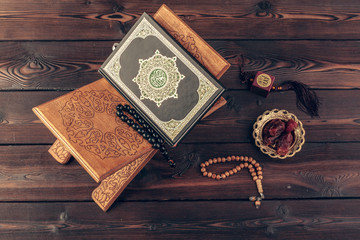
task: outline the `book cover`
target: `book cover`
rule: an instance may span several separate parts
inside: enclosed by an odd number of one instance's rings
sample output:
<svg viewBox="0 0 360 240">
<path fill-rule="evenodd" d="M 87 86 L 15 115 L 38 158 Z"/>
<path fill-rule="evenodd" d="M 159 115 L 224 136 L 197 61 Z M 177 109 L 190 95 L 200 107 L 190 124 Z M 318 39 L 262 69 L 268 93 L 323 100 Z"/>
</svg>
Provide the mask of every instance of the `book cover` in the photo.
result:
<svg viewBox="0 0 360 240">
<path fill-rule="evenodd" d="M 206 112 L 225 90 L 220 83 L 210 74 L 205 70 L 169 35 L 148 15 L 144 13 L 100 68 L 99 71 L 131 104 L 139 113 L 164 139 L 168 144 L 173 145 L 177 144 L 191 128 Z"/>
</svg>

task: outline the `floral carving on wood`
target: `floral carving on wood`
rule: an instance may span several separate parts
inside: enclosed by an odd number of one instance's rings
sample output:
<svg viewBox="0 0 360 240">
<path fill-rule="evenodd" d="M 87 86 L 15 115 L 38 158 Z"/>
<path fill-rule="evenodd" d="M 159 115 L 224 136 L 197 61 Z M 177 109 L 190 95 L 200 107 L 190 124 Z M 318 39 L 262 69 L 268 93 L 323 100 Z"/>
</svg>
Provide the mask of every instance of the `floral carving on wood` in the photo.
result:
<svg viewBox="0 0 360 240">
<path fill-rule="evenodd" d="M 133 173 L 141 166 L 143 162 L 147 160 L 149 153 L 145 154 L 129 164 L 125 166 L 112 175 L 103 180 L 99 186 L 93 191 L 92 196 L 97 203 L 103 210 L 107 210 L 120 194 L 122 189 L 126 187 L 128 180 L 132 180 L 130 178 L 134 177 Z"/>
<path fill-rule="evenodd" d="M 77 144 L 86 150 L 96 155 L 102 159 L 137 154 L 137 150 L 143 141 L 140 135 L 116 117 L 116 106 L 119 104 L 127 104 L 124 100 L 112 94 L 107 90 L 101 90 L 83 91 L 77 90 L 72 95 L 59 112 L 61 116 L 70 141 Z"/>
<path fill-rule="evenodd" d="M 57 158 L 56 160 L 63 164 L 67 163 L 68 161 L 71 157 L 71 155 L 64 146 L 59 140 L 56 140 L 55 142 L 50 149 L 50 150 L 54 157 L 58 157 Z"/>
<path fill-rule="evenodd" d="M 190 34 L 185 35 L 175 31 L 170 31 L 170 34 L 194 57 L 203 65 L 204 65 L 203 59 L 201 54 L 197 46 L 196 47 L 196 42 L 193 36 Z"/>
</svg>

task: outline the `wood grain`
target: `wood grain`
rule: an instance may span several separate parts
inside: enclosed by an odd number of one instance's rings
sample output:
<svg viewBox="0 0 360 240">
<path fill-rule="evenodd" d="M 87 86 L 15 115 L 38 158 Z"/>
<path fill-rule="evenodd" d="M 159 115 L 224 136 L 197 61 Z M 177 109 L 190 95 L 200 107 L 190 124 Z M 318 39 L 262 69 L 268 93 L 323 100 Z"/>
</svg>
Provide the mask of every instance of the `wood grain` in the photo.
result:
<svg viewBox="0 0 360 240">
<path fill-rule="evenodd" d="M 174 170 L 170 168 L 161 155 L 157 154 L 133 180 L 120 196 L 119 201 L 155 201 L 178 200 L 235 200 L 240 199 L 245 200 L 250 196 L 256 194 L 256 185 L 251 179 L 249 173 L 245 171 L 228 178 L 224 181 L 217 181 L 203 177 L 200 172 L 199 163 L 213 157 L 242 154 L 254 157 L 263 167 L 264 178 L 263 185 L 266 199 L 354 198 L 360 197 L 360 157 L 358 153 L 360 143 L 305 143 L 302 150 L 293 157 L 285 160 L 275 160 L 261 153 L 259 149 L 251 143 L 244 143 L 230 144 L 182 144 L 178 147 L 170 150 L 170 154 L 177 163 L 178 167 Z M 47 153 L 48 145 L 35 145 L 31 146 L 0 146 L 0 181 L 0 201 L 90 201 L 92 191 L 97 185 L 80 165 L 75 161 L 71 161 L 66 165 L 60 165 Z M 221 172 L 233 167 L 232 163 L 209 168 L 214 172 Z"/>
<path fill-rule="evenodd" d="M 360 44 L 359 5 L 358 0 L 328 1 L 260 0 L 228 1 L 202 0 L 195 1 L 157 0 L 149 1 L 67 0 L 61 1 L 25 0 L 20 3 L 12 0 L 2 0 L 0 7 L 0 152 L 0 239 L 222 239 L 357 239 L 359 235 L 360 198 L 359 119 L 360 86 L 359 75 Z M 129 185 L 108 213 L 104 214 L 91 199 L 91 192 L 98 185 L 75 160 L 63 166 L 54 161 L 47 151 L 55 139 L 33 114 L 31 108 L 99 79 L 98 68 L 110 53 L 112 44 L 121 40 L 143 11 L 154 14 L 164 2 L 232 65 L 220 81 L 231 91 L 226 92 L 227 105 L 199 123 L 177 147 L 169 151 L 178 163 L 178 170 L 172 171 L 160 155 L 156 155 Z M 263 155 L 254 145 L 251 135 L 253 123 L 257 116 L 271 108 L 284 108 L 297 115 L 306 128 L 306 142 L 302 150 L 291 159 L 275 160 Z M 293 92 L 272 93 L 267 99 L 251 94 L 238 80 L 239 70 L 236 62 L 241 54 L 245 58 L 245 70 L 261 70 L 276 76 L 275 85 L 286 80 L 300 81 L 316 89 L 322 103 L 319 119 L 311 119 L 295 107 L 295 96 Z M 246 197 L 255 194 L 255 187 L 246 171 L 234 176 L 221 183 L 201 176 L 198 163 L 210 157 L 229 154 L 246 154 L 254 157 L 263 165 L 265 198 L 260 209 L 256 211 Z"/>
<path fill-rule="evenodd" d="M 181 2 L 170 0 L 165 3 L 201 36 L 207 39 L 337 39 L 359 39 L 360 26 L 358 20 L 360 9 L 356 0 L 336 1 L 329 1 L 319 4 L 309 0 L 305 0 L 300 3 L 288 0 L 272 1 L 251 0 L 241 1 L 225 1 L 205 0 L 197 1 L 195 5 L 191 2 Z M 152 15 L 164 2 L 158 0 L 149 2 L 144 0 L 125 2 L 100 0 L 96 1 L 85 0 L 80 2 L 73 0 L 54 4 L 46 1 L 39 1 L 25 0 L 20 5 L 10 0 L 2 1 L 1 12 L 0 40 L 93 40 L 97 39 L 108 40 L 120 40 L 141 14 L 145 11 Z"/>
<path fill-rule="evenodd" d="M 208 41 L 210 45 L 232 64 L 230 68 L 220 80 L 228 89 L 246 89 L 247 86 L 239 82 L 239 68 L 237 64 L 237 58 L 242 55 L 245 61 L 245 71 L 264 71 L 276 76 L 275 85 L 287 80 L 293 80 L 300 81 L 316 89 L 360 89 L 360 81 L 357 81 L 360 68 L 358 62 L 360 55 L 360 41 L 327 41 L 325 45 L 323 41 Z M 0 90 L 17 90 L 21 89 L 32 90 L 72 90 L 83 86 L 100 78 L 100 74 L 96 71 L 111 52 L 111 47 L 114 41 L 92 41 L 38 42 L 0 42 Z"/>
<path fill-rule="evenodd" d="M 359 113 L 353 109 L 359 109 L 360 99 L 359 90 L 322 90 L 317 92 L 322 103 L 319 113 L 321 117 L 312 119 L 308 116 L 298 110 L 295 105 L 295 95 L 292 91 L 273 93 L 266 99 L 245 90 L 243 91 L 229 91 L 224 95 L 228 102 L 227 106 L 223 107 L 207 118 L 199 122 L 180 143 L 211 142 L 252 142 L 252 126 L 257 117 L 266 110 L 276 108 L 281 109 L 285 109 L 293 113 L 303 122 L 306 133 L 306 142 L 331 142 L 360 141 L 360 135 L 356 132 L 359 128 Z M 55 92 L 51 91 L 40 92 L 34 91 L 26 91 L 24 92 L 1 92 L 0 99 L 1 133 L 0 144 L 17 144 L 21 143 L 42 144 L 52 144 L 55 140 L 51 133 L 47 130 L 31 111 L 31 108 L 45 102 L 67 93 L 58 91 Z"/>
<path fill-rule="evenodd" d="M 76 198 L 80 201 L 85 200 L 89 200 L 91 196 L 91 192 L 97 185 L 85 170 L 75 161 L 71 161 L 66 165 L 62 165 L 55 161 L 51 155 L 47 151 L 50 145 L 43 145 L 39 146 L 0 146 L 0 158 L 1 170 L 0 178 L 2 187 L 0 191 L 1 201 L 11 200 L 12 201 L 35 201 L 40 198 L 47 199 L 46 201 L 56 201 L 68 198 Z"/>
<path fill-rule="evenodd" d="M 126 239 L 184 239 L 184 235 L 188 239 L 232 239 L 236 238 L 247 239 L 300 239 L 351 239 L 360 233 L 359 213 L 360 200 L 317 200 L 296 200 L 292 201 L 279 200 L 275 201 L 264 201 L 260 209 L 253 208 L 248 201 L 239 201 L 155 202 L 143 202 L 119 203 L 110 213 L 105 214 L 92 203 L 71 202 L 59 203 L 0 203 L 1 225 L 0 233 L 3 239 L 83 239 L 85 235 L 87 239 L 116 239 L 120 237 Z"/>
</svg>

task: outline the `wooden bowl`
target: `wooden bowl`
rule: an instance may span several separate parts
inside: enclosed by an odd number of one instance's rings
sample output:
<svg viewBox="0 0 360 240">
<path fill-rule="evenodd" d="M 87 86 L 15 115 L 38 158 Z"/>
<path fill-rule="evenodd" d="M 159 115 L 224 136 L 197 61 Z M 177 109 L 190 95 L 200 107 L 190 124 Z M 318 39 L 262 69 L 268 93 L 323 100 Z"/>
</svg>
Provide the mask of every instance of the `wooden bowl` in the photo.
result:
<svg viewBox="0 0 360 240">
<path fill-rule="evenodd" d="M 255 140 L 255 144 L 259 147 L 262 152 L 268 155 L 273 158 L 278 158 L 283 159 L 294 156 L 298 152 L 301 150 L 302 146 L 305 142 L 305 131 L 302 123 L 294 114 L 290 113 L 286 110 L 272 109 L 274 110 L 268 111 L 268 110 L 258 117 L 256 121 L 253 126 L 253 136 Z M 265 146 L 263 143 L 263 129 L 266 124 L 273 119 L 280 119 L 286 121 L 292 119 L 299 125 L 294 131 L 294 139 L 292 144 L 287 154 L 285 155 L 281 155 L 277 154 L 276 149 L 270 146 Z"/>
</svg>

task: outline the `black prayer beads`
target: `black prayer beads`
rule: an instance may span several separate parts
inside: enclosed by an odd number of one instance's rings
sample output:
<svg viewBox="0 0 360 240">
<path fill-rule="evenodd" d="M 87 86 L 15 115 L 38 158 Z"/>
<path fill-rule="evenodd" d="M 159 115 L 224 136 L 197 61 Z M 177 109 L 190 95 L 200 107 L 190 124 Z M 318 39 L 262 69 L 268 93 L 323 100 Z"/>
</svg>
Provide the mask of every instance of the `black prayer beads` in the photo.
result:
<svg viewBox="0 0 360 240">
<path fill-rule="evenodd" d="M 137 113 L 135 109 L 131 108 L 130 106 L 126 104 L 126 105 L 119 104 L 116 108 L 117 111 L 116 114 L 122 121 L 126 123 L 136 131 L 151 144 L 154 149 L 159 149 L 160 151 L 171 167 L 175 167 L 176 166 L 175 162 L 171 159 L 170 158 L 165 146 L 164 145 L 164 140 L 151 128 L 149 124 L 147 124 L 143 118 Z M 134 118 L 134 120 L 128 117 L 125 113 L 126 112 Z"/>
</svg>

